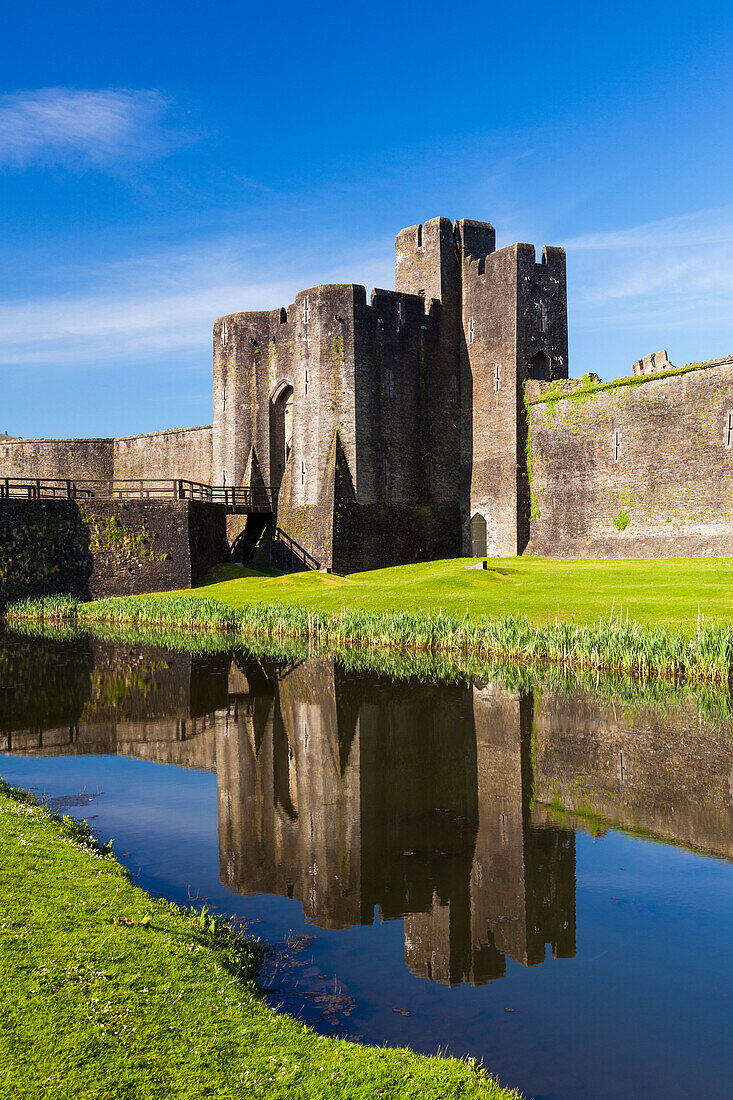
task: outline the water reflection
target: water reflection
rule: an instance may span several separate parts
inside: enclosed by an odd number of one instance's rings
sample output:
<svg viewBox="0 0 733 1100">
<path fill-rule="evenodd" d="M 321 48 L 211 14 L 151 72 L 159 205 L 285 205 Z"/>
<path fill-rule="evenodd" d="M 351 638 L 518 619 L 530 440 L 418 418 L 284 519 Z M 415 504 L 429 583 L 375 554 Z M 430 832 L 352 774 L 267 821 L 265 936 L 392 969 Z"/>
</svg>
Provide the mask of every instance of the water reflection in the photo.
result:
<svg viewBox="0 0 733 1100">
<path fill-rule="evenodd" d="M 217 771 L 220 881 L 238 894 L 277 894 L 298 900 L 310 922 L 330 930 L 402 917 L 406 965 L 417 975 L 445 984 L 484 983 L 504 975 L 507 957 L 527 966 L 544 962 L 548 944 L 555 958 L 575 956 L 575 828 L 601 831 L 612 823 L 725 858 L 731 858 L 733 741 L 730 722 L 704 722 L 693 704 L 677 704 L 663 716 L 656 707 L 607 701 L 584 691 L 508 689 L 500 683 L 429 684 L 348 673 L 333 657 L 315 656 L 292 662 L 255 659 L 243 652 L 201 657 L 149 646 L 116 646 L 91 639 L 27 641 L 16 635 L 0 645 L 0 748 L 20 754 L 120 753 L 155 761 Z"/>
</svg>

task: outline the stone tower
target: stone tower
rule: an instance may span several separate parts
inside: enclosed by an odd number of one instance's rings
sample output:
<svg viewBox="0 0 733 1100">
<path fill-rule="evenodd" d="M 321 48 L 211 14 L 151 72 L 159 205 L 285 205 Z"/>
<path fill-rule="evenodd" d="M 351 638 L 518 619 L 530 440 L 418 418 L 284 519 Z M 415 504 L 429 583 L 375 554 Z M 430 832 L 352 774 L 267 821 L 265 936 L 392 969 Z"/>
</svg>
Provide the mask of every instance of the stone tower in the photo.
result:
<svg viewBox="0 0 733 1100">
<path fill-rule="evenodd" d="M 216 321 L 214 333 L 213 481 L 230 485 L 268 484 L 279 488 L 275 545 L 289 545 L 296 567 L 322 566 L 342 572 L 469 553 L 520 554 L 529 537 L 529 495 L 526 472 L 523 385 L 526 378 L 567 378 L 567 332 L 564 252 L 548 247 L 537 264 L 533 246 L 520 244 L 496 252 L 494 228 L 488 223 L 437 218 L 401 231 L 396 240 L 396 291 L 374 290 L 368 303 L 364 287 L 348 284 L 318 286 L 298 294 L 293 305 L 268 312 L 234 314 Z"/>
</svg>

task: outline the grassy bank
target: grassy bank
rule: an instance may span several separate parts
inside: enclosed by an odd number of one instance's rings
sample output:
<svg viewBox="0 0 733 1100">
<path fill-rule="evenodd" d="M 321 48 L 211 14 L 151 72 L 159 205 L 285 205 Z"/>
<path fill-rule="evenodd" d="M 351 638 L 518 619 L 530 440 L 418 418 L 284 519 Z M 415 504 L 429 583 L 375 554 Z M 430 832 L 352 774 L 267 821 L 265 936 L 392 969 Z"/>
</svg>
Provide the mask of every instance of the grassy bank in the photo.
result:
<svg viewBox="0 0 733 1100">
<path fill-rule="evenodd" d="M 281 576 L 250 573 L 235 566 L 221 566 L 211 574 L 211 582 L 190 595 L 219 599 L 234 607 L 274 601 L 319 611 L 336 612 L 343 608 L 371 611 L 445 612 L 460 617 L 527 615 L 535 625 L 561 618 L 588 624 L 609 617 L 612 608 L 642 625 L 695 630 L 700 613 L 707 622 L 726 624 L 733 622 L 733 559 L 599 560 L 521 558 L 490 559 L 486 571 L 469 568 L 475 561 L 461 558 L 376 570 L 345 577 L 315 573 L 304 573 Z"/>
<path fill-rule="evenodd" d="M 439 611 L 435 613 L 346 609 L 337 612 L 315 611 L 301 605 L 272 602 L 234 606 L 220 599 L 193 598 L 190 593 L 113 598 L 81 604 L 64 596 L 32 600 L 5 608 L 8 622 L 67 621 L 83 628 L 85 624 L 165 628 L 178 627 L 193 631 L 222 632 L 245 642 L 247 638 L 310 639 L 320 645 L 343 649 L 356 646 L 382 652 L 425 654 L 464 666 L 469 658 L 482 663 L 503 659 L 522 663 L 537 662 L 645 678 L 653 676 L 674 680 L 728 684 L 733 664 L 733 627 L 700 622 L 694 633 L 656 626 L 641 625 L 616 614 L 586 625 L 560 619 L 535 625 L 523 614 L 498 618 L 455 616 Z"/>
<path fill-rule="evenodd" d="M 509 1100 L 517 1095 L 501 1088 L 482 1071 L 455 1060 L 422 1057 L 408 1051 L 369 1048 L 321 1037 L 291 1019 L 277 1014 L 264 1003 L 253 981 L 260 948 L 207 919 L 154 899 L 135 887 L 119 864 L 76 825 L 59 820 L 27 798 L 0 784 L 0 940 L 3 963 L 3 988 L 0 997 L 0 1094 L 3 1098 L 216 1097 L 457 1097 Z"/>
</svg>

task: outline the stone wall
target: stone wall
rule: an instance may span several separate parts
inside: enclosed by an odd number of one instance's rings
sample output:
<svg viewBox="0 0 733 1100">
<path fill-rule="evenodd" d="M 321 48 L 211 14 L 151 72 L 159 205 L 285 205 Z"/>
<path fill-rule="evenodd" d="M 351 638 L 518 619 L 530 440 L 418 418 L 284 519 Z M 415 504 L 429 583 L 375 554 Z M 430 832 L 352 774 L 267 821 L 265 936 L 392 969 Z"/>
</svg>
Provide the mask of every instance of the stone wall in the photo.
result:
<svg viewBox="0 0 733 1100">
<path fill-rule="evenodd" d="M 113 439 L 95 439 L 23 440 L 0 442 L 0 477 L 25 478 L 40 478 L 52 480 L 110 480 L 113 476 Z"/>
<path fill-rule="evenodd" d="M 173 429 L 129 437 L 116 438 L 113 442 L 114 460 L 114 477 L 118 480 L 145 478 L 183 479 L 208 485 L 217 480 L 212 477 L 212 427 L 208 425 L 184 429 Z"/>
<path fill-rule="evenodd" d="M 200 581 L 210 568 L 227 558 L 225 507 L 193 501 L 175 502 L 149 501 L 97 502 L 0 500 L 0 599 L 5 600 L 67 592 L 87 598 L 186 588 Z"/>
<path fill-rule="evenodd" d="M 586 386 L 566 397 L 538 385 L 530 399 L 530 456 L 533 517 L 528 552 L 535 555 L 593 557 L 667 557 L 731 555 L 733 546 L 733 358 L 667 377 L 643 376 L 633 383 L 595 390 Z"/>
<path fill-rule="evenodd" d="M 490 555 L 512 555 L 523 552 L 529 537 L 530 504 L 526 478 L 523 385 L 527 378 L 540 375 L 548 380 L 567 378 L 567 312 L 564 250 L 545 247 L 539 264 L 532 245 L 517 244 L 482 257 L 470 255 L 464 259 L 462 282 L 463 323 L 462 360 L 465 416 L 470 420 L 470 517 L 482 517 L 486 525 L 486 552 Z M 471 553 L 470 531 L 467 525 L 464 529 L 464 553 Z"/>
<path fill-rule="evenodd" d="M 212 426 L 201 426 L 187 429 L 173 429 L 130 437 L 90 439 L 0 441 L 0 477 L 109 481 L 134 479 L 181 478 L 206 484 L 212 483 Z"/>
</svg>

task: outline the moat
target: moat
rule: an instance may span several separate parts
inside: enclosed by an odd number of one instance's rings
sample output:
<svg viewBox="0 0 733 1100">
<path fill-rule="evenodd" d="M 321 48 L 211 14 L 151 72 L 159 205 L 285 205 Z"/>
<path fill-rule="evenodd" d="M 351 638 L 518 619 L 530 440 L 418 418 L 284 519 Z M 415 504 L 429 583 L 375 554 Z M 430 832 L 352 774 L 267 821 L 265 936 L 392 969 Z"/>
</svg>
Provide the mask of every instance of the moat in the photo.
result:
<svg viewBox="0 0 733 1100">
<path fill-rule="evenodd" d="M 733 872 L 733 702 L 721 692 L 716 699 L 562 685 L 509 674 L 440 684 L 351 671 L 332 656 L 299 651 L 275 658 L 235 650 L 200 655 L 129 639 L 123 643 L 47 632 L 38 637 L 6 632 L 0 640 L 0 773 L 8 782 L 35 790 L 61 812 L 86 818 L 146 891 L 186 904 L 196 902 L 241 920 L 245 929 L 277 947 L 262 973 L 269 1000 L 327 1034 L 480 1058 L 504 1082 L 536 1098 L 725 1095 L 731 1075 Z"/>
</svg>

